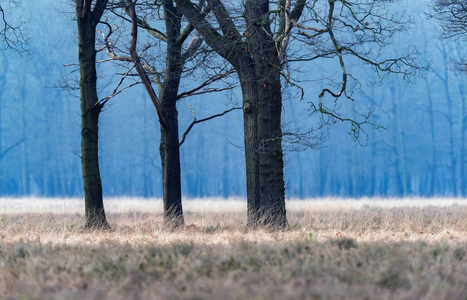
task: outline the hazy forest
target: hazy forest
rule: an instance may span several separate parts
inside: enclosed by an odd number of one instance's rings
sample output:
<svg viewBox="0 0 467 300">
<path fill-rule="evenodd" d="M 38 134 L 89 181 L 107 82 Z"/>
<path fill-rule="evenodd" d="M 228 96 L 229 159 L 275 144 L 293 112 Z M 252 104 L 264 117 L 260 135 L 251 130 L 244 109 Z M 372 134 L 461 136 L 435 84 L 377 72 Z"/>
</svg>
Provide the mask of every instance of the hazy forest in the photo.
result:
<svg viewBox="0 0 467 300">
<path fill-rule="evenodd" d="M 467 180 L 466 167 L 467 97 L 467 4 L 462 0 L 89 0 L 0 0 L 0 299 L 467 299 Z"/>
<path fill-rule="evenodd" d="M 299 145 L 284 144 L 286 193 L 289 198 L 305 198 L 323 196 L 361 197 L 384 196 L 457 196 L 466 194 L 465 164 L 464 93 L 465 76 L 453 71 L 450 62 L 465 57 L 465 45 L 459 40 L 440 40 L 435 20 L 427 18 L 422 9 L 423 1 L 401 1 L 393 6 L 406 12 L 412 20 L 406 31 L 397 32 L 384 51 L 390 56 L 404 55 L 409 47 L 416 47 L 418 66 L 429 66 L 429 71 L 407 82 L 399 75 L 388 76 L 381 84 L 377 74 L 357 61 L 350 59 L 348 67 L 361 84 L 361 92 L 355 88 L 352 102 L 345 99 L 339 102 L 341 116 L 352 117 L 357 112 L 365 114 L 369 105 L 374 111 L 372 122 L 385 128 L 378 130 L 366 125 L 357 142 L 349 135 L 350 123 L 339 123 L 319 129 L 319 115 L 310 115 L 310 101 L 317 102 L 320 90 L 333 79 L 339 85 L 339 73 L 331 78 L 334 69 L 339 67 L 339 61 L 322 59 L 302 66 L 290 65 L 296 72 L 291 74 L 305 92 L 302 100 L 300 90 L 291 86 L 286 87 L 283 96 L 283 125 L 290 131 L 316 129 L 316 147 L 302 151 Z M 20 7 L 8 10 L 8 19 L 23 20 L 28 52 L 21 55 L 12 51 L 1 51 L 0 154 L 0 196 L 19 196 L 74 197 L 83 196 L 80 160 L 80 133 L 79 92 L 58 88 L 66 82 L 76 88 L 79 75 L 76 71 L 77 55 L 77 36 L 73 5 L 62 1 L 22 1 Z M 107 103 L 100 117 L 100 164 L 104 196 L 162 197 L 161 163 L 159 153 L 160 130 L 152 105 L 142 86 L 138 85 L 121 93 Z M 187 197 L 246 196 L 243 144 L 243 122 L 241 111 L 236 110 L 221 117 L 195 125 L 180 150 L 182 192 Z M 224 92 L 210 93 L 183 99 L 178 103 L 180 136 L 193 120 L 190 104 L 198 119 L 220 113 L 241 103 L 241 93 L 239 87 Z M 97 64 L 99 78 L 98 85 L 100 99 L 110 95 L 126 69 L 111 62 Z M 192 76 L 180 82 L 184 91 L 197 85 Z M 99 53 L 99 60 L 108 58 L 105 51 Z"/>
</svg>

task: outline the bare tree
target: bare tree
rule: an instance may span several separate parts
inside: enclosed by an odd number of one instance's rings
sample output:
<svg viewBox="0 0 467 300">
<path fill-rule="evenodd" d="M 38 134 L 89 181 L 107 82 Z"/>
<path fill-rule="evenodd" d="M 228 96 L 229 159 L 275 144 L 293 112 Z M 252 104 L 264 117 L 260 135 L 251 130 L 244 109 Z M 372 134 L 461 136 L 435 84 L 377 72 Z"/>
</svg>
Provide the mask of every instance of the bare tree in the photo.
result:
<svg viewBox="0 0 467 300">
<path fill-rule="evenodd" d="M 245 152 L 247 168 L 248 220 L 249 226 L 261 225 L 278 229 L 287 227 L 284 193 L 282 142 L 284 138 L 281 130 L 282 80 L 286 86 L 300 87 L 300 80 L 295 80 L 291 73 L 291 66 L 321 59 L 336 59 L 341 70 L 341 77 L 331 82 L 317 95 L 317 101 L 310 101 L 312 112 L 318 113 L 324 123 L 349 122 L 354 136 L 358 137 L 366 123 L 371 125 L 371 113 L 360 113 L 360 120 L 339 115 L 336 110 L 339 97 L 352 99 L 352 90 L 360 84 L 347 68 L 346 57 L 368 65 L 383 77 L 387 72 L 410 76 L 418 69 L 412 60 L 416 51 L 411 51 L 401 57 L 381 59 L 382 51 L 396 32 L 404 30 L 409 20 L 387 9 L 393 1 L 360 0 L 356 1 L 334 0 L 325 1 L 313 0 L 246 1 L 230 3 L 219 0 L 206 0 L 213 13 L 204 17 L 199 11 L 199 7 L 188 0 L 175 0 L 178 7 L 211 47 L 221 56 L 232 64 L 238 74 L 242 88 L 245 138 Z"/>
<path fill-rule="evenodd" d="M 99 102 L 97 91 L 96 58 L 96 28 L 107 6 L 108 0 L 96 0 L 93 7 L 91 0 L 75 0 L 76 12 L 76 20 L 78 28 L 79 61 L 80 79 L 81 121 L 81 155 L 85 203 L 85 217 L 86 219 L 85 228 L 90 229 L 106 229 L 110 228 L 107 222 L 104 209 L 102 193 L 102 186 L 99 167 L 98 148 L 98 126 L 99 116 L 103 104 Z"/>
<path fill-rule="evenodd" d="M 429 4 L 430 11 L 426 14 L 431 18 L 436 19 L 439 23 L 439 27 L 441 35 L 441 38 L 446 39 L 454 38 L 455 39 L 467 40 L 467 2 L 463 0 L 432 0 Z M 462 58 L 454 62 L 454 69 L 463 73 L 467 73 L 467 58 Z"/>
<path fill-rule="evenodd" d="M 292 14 L 296 20 L 300 17 L 305 1 L 299 0 L 291 11 L 290 1 L 286 12 L 285 8 L 278 11 L 281 24 L 279 31 L 273 33 L 271 25 L 270 1 L 244 1 L 244 13 L 238 13 L 233 6 L 230 10 L 220 0 L 207 0 L 208 4 L 213 13 L 214 18 L 207 18 L 200 13 L 199 7 L 193 5 L 190 1 L 176 0 L 177 5 L 186 17 L 199 32 L 210 46 L 221 56 L 232 64 L 238 75 L 242 89 L 243 99 L 244 133 L 247 181 L 248 226 L 253 227 L 260 225 L 278 229 L 287 228 L 284 187 L 281 118 L 282 103 L 281 80 L 281 61 L 289 40 L 290 24 L 289 19 Z M 237 17 L 237 13 L 242 16 L 245 23 L 241 23 Z"/>
<path fill-rule="evenodd" d="M 103 39 L 104 47 L 111 61 L 129 62 L 131 67 L 123 76 L 128 76 L 133 67 L 145 88 L 156 110 L 160 125 L 161 135 L 160 152 L 163 182 L 164 224 L 169 229 L 178 228 L 184 226 L 181 191 L 180 147 L 185 140 L 187 135 L 195 124 L 223 115 L 235 109 L 230 109 L 220 114 L 199 120 L 195 118 L 179 140 L 178 112 L 176 107 L 178 100 L 194 95 L 212 92 L 219 92 L 236 86 L 228 83 L 220 87 L 211 87 L 212 84 L 223 80 L 234 72 L 221 66 L 217 73 L 209 75 L 207 79 L 194 88 L 180 92 L 180 83 L 182 78 L 206 66 L 196 61 L 209 61 L 210 51 L 201 47 L 203 41 L 191 25 L 182 23 L 182 15 L 171 0 L 154 2 L 121 0 L 111 5 L 111 11 L 119 17 L 131 23 L 131 38 L 129 53 L 115 53 L 123 47 L 109 38 L 119 28 L 113 28 L 109 23 L 104 22 L 108 28 L 108 33 L 101 32 Z M 153 38 L 165 45 L 165 53 L 158 47 L 152 47 L 158 51 L 154 54 L 163 61 L 158 68 L 150 63 L 151 59 L 149 53 L 152 45 L 148 43 L 144 46 L 142 51 L 138 52 L 138 28 L 142 28 Z M 157 17 L 162 10 L 163 15 L 162 20 L 165 26 L 161 25 L 160 18 Z M 101 103 L 109 101 L 111 97 L 106 97 Z M 150 23 L 157 23 L 154 28 Z M 157 88 L 153 89 L 152 82 Z M 120 28 L 123 33 L 126 29 Z"/>
<path fill-rule="evenodd" d="M 450 89 L 451 79 L 449 78 L 448 61 L 449 52 L 446 48 L 446 44 L 443 40 L 441 44 L 440 51 L 444 61 L 444 72 L 438 72 L 434 71 L 434 73 L 443 83 L 444 88 L 446 92 L 447 110 L 446 118 L 449 124 L 450 140 L 451 171 L 452 183 L 454 195 L 458 193 L 458 188 L 456 165 L 457 160 L 454 151 L 454 129 L 457 125 L 460 136 L 460 156 L 458 164 L 460 169 L 460 181 L 459 190 L 462 196 L 466 194 L 465 173 L 464 167 L 465 157 L 465 139 L 466 123 L 464 86 L 461 82 L 458 87 L 461 95 L 461 100 L 459 109 L 460 119 L 456 122 L 453 116 L 453 110 L 452 108 L 453 102 L 450 95 Z M 432 0 L 428 3 L 429 7 L 428 17 L 438 20 L 441 39 L 452 39 L 456 40 L 467 41 L 467 3 L 462 0 Z M 467 58 L 452 59 L 452 69 L 465 75 L 467 74 Z M 462 55 L 462 46 L 457 44 L 456 55 Z"/>
</svg>

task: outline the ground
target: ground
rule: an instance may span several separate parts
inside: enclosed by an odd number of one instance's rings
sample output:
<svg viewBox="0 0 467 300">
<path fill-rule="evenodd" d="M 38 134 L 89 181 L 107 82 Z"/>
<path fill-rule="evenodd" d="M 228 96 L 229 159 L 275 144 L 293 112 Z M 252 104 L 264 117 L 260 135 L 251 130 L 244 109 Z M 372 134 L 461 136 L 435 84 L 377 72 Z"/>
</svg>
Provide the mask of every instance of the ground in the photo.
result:
<svg viewBox="0 0 467 300">
<path fill-rule="evenodd" d="M 162 205 L 160 200 L 112 199 L 104 201 L 112 231 L 98 232 L 83 232 L 84 210 L 82 199 L 10 199 L 2 198 L 0 204 L 0 299 L 273 299 L 467 299 L 467 201 L 460 199 L 406 199 L 400 200 L 372 199 L 352 200 L 326 199 L 302 201 L 292 200 L 287 203 L 290 230 L 285 232 L 249 231 L 246 227 L 246 202 L 241 199 L 188 200 L 184 202 L 187 230 L 169 233 L 162 230 Z"/>
</svg>

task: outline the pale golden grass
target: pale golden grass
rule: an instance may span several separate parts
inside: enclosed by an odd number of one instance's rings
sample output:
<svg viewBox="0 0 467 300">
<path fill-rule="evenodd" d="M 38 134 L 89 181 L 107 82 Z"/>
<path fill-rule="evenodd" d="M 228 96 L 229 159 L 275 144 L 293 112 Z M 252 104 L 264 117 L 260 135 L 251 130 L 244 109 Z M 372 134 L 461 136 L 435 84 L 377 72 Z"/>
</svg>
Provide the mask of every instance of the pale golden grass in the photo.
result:
<svg viewBox="0 0 467 300">
<path fill-rule="evenodd" d="M 107 218 L 113 230 L 100 232 L 83 232 L 84 219 L 82 199 L 0 199 L 0 298 L 51 299 L 132 299 L 205 299 L 209 298 L 246 299 L 330 299 L 343 298 L 420 299 L 467 299 L 467 201 L 459 199 L 365 199 L 359 200 L 327 199 L 300 201 L 288 201 L 287 208 L 290 230 L 282 232 L 269 232 L 265 230 L 247 230 L 246 225 L 246 202 L 241 199 L 195 199 L 184 202 L 186 229 L 170 233 L 163 230 L 161 201 L 126 198 L 105 200 Z"/>
<path fill-rule="evenodd" d="M 0 238 L 5 242 L 40 240 L 45 243 L 85 243 L 96 244 L 107 241 L 114 241 L 135 243 L 148 242 L 167 244 L 175 242 L 189 242 L 207 244 L 226 244 L 238 242 L 238 240 L 270 242 L 275 242 L 279 239 L 285 242 L 306 238 L 312 233 L 314 240 L 319 242 L 338 237 L 346 237 L 362 241 L 412 241 L 416 240 L 433 241 L 447 239 L 458 241 L 467 241 L 467 201 L 456 199 L 432 199 L 423 201 L 419 199 L 389 200 L 352 200 L 334 199 L 298 201 L 289 201 L 287 205 L 289 222 L 291 230 L 287 232 L 275 233 L 259 230 L 250 232 L 246 227 L 246 202 L 237 199 L 225 200 L 204 199 L 184 201 L 185 219 L 188 230 L 168 234 L 162 228 L 162 205 L 160 199 L 145 200 L 128 198 L 106 200 L 108 220 L 114 230 L 108 232 L 88 233 L 82 231 L 83 221 L 83 201 L 76 199 L 0 199 L 0 214 L 2 218 Z"/>
</svg>

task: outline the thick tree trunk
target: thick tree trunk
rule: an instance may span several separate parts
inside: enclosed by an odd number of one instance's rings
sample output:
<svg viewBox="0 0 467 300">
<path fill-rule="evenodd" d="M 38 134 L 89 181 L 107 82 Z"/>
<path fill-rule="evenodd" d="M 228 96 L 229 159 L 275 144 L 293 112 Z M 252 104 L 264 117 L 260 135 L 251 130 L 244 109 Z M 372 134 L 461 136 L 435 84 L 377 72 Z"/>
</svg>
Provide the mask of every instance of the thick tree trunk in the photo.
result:
<svg viewBox="0 0 467 300">
<path fill-rule="evenodd" d="M 164 101 L 162 104 L 162 110 L 167 119 L 167 127 L 165 128 L 161 125 L 161 134 L 160 151 L 163 180 L 163 195 L 164 217 L 164 226 L 168 228 L 175 228 L 182 227 L 184 224 L 182 205 L 181 188 L 181 176 L 180 161 L 179 142 L 177 110 L 175 101 Z"/>
<path fill-rule="evenodd" d="M 261 217 L 262 226 L 278 229 L 283 229 L 287 227 L 285 203 L 285 192 L 283 176 L 283 164 L 281 118 L 282 108 L 282 95 L 280 77 L 280 63 L 269 21 L 269 0 L 246 1 L 246 14 L 247 20 L 251 25 L 247 33 L 250 34 L 255 65 L 256 81 L 258 92 L 258 131 L 259 153 L 259 174 Z"/>
<path fill-rule="evenodd" d="M 247 29 L 243 34 L 246 38 L 245 42 L 240 41 L 241 37 L 233 21 L 221 1 L 208 1 L 222 31 L 223 37 L 210 25 L 203 15 L 198 12 L 191 1 L 185 0 L 175 0 L 179 8 L 212 48 L 235 67 L 240 80 L 243 98 L 244 129 L 247 187 L 248 219 L 248 227 L 254 227 L 259 225 L 276 229 L 281 229 L 287 227 L 284 192 L 281 120 L 281 105 L 280 64 L 273 36 L 270 29 L 269 10 L 269 0 L 245 0 L 245 14 Z"/>
<path fill-rule="evenodd" d="M 240 68 L 237 72 L 239 77 L 242 90 L 243 102 L 244 134 L 246 168 L 247 190 L 247 224 L 249 228 L 253 228 L 259 225 L 259 221 L 261 216 L 260 211 L 261 204 L 260 201 L 260 188 L 259 181 L 260 167 L 258 137 L 258 122 L 257 118 L 258 114 L 257 104 L 258 100 L 257 85 L 256 76 L 250 66 L 245 65 L 244 68 Z"/>
<path fill-rule="evenodd" d="M 101 179 L 99 170 L 98 149 L 98 122 L 101 109 L 100 105 L 95 105 L 98 101 L 97 90 L 96 86 L 97 80 L 95 62 L 96 58 L 95 43 L 95 25 L 91 14 L 82 19 L 82 1 L 76 0 L 78 32 L 79 46 L 80 84 L 81 114 L 81 155 L 85 203 L 85 228 L 92 229 L 105 229 L 109 228 L 106 218 L 103 203 Z"/>
<path fill-rule="evenodd" d="M 274 80 L 271 75 L 275 75 L 280 76 L 278 70 L 270 70 L 265 70 L 269 76 L 269 80 L 266 81 L 265 87 L 260 91 L 258 115 L 259 154 L 260 162 L 260 190 L 262 222 L 264 226 L 279 229 L 283 229 L 287 227 L 286 211 L 285 206 L 285 192 L 283 176 L 283 163 L 281 121 L 281 111 L 282 105 L 280 80 Z"/>
</svg>

